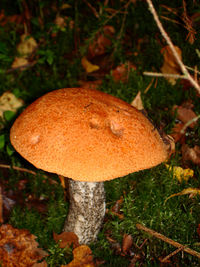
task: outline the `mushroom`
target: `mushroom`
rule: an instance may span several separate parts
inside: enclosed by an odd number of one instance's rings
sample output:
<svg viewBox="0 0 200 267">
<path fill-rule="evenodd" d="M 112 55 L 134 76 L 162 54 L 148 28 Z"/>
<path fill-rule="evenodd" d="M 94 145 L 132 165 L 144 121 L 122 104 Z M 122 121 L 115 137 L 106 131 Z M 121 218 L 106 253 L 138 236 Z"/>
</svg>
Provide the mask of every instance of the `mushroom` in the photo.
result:
<svg viewBox="0 0 200 267">
<path fill-rule="evenodd" d="M 130 173 L 149 168 L 161 163 L 166 159 L 167 155 L 166 146 L 157 130 L 144 115 L 129 104 L 111 95 L 95 90 L 79 88 L 66 88 L 53 91 L 42 96 L 26 108 L 16 120 L 13 125 L 10 132 L 10 139 L 13 146 L 22 156 L 36 167 L 68 178 L 70 201 L 69 212 L 64 227 L 64 231 L 72 231 L 78 236 L 80 244 L 89 243 L 95 240 L 100 229 L 105 215 L 105 198 L 103 181 L 110 180 L 118 177 L 122 177 Z"/>
</svg>

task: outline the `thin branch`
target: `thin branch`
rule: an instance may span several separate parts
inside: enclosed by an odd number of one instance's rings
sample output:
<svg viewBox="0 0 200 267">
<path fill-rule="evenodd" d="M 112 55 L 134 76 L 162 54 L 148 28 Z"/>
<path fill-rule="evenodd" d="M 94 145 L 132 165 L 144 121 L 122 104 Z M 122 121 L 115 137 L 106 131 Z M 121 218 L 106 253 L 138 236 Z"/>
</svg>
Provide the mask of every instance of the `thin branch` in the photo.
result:
<svg viewBox="0 0 200 267">
<path fill-rule="evenodd" d="M 188 246 L 183 246 L 183 245 L 165 236 L 155 231 L 144 226 L 140 224 L 136 224 L 137 229 L 142 230 L 163 241 L 170 244 L 171 245 L 178 248 L 182 248 L 180 249 L 190 254 L 193 256 L 200 258 L 200 253 L 187 247 Z"/>
<path fill-rule="evenodd" d="M 191 125 L 193 123 L 197 121 L 198 121 L 198 120 L 200 117 L 200 115 L 199 115 L 195 117 L 190 120 L 186 123 L 184 125 L 180 132 L 182 134 L 184 134 L 186 129 L 187 129 L 187 127 Z"/>
<path fill-rule="evenodd" d="M 200 72 L 195 69 L 190 67 L 186 65 L 185 66 L 187 69 L 197 73 L 198 74 L 200 74 Z"/>
<path fill-rule="evenodd" d="M 177 249 L 162 259 L 161 260 L 162 263 L 164 263 L 168 260 L 170 260 L 168 259 L 175 255 L 181 251 L 183 251 L 183 248 L 185 247 L 181 247 Z"/>
<path fill-rule="evenodd" d="M 12 166 L 4 164 L 0 164 L 0 168 L 4 168 L 17 170 L 22 172 L 26 172 L 31 174 L 36 175 L 36 172 L 30 170 L 25 168 L 21 168 L 16 166 Z"/>
<path fill-rule="evenodd" d="M 88 1 L 84 0 L 83 0 L 88 6 L 92 11 L 95 17 L 99 19 L 99 15 L 97 11 Z"/>
<path fill-rule="evenodd" d="M 145 95 L 151 87 L 155 79 L 153 77 L 151 81 L 152 82 L 150 82 L 144 91 Z"/>
<path fill-rule="evenodd" d="M 183 75 L 173 74 L 165 73 L 149 72 L 143 72 L 144 75 L 156 77 L 167 77 L 179 79 L 188 79 L 187 76 Z"/>
<path fill-rule="evenodd" d="M 153 5 L 151 0 L 146 0 L 148 4 L 150 11 L 151 12 L 158 27 L 163 37 L 166 41 L 170 48 L 178 64 L 179 65 L 182 72 L 196 89 L 198 92 L 199 94 L 200 92 L 200 87 L 198 83 L 194 80 L 181 60 L 170 38 L 164 29 L 159 19 L 155 9 Z"/>
</svg>

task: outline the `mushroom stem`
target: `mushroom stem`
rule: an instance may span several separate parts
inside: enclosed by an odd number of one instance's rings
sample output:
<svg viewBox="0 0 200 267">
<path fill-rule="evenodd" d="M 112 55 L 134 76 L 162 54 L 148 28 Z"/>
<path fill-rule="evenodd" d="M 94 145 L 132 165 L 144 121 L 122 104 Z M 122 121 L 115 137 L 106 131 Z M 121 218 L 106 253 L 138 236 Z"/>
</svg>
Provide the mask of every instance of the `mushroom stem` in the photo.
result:
<svg viewBox="0 0 200 267">
<path fill-rule="evenodd" d="M 70 202 L 69 212 L 64 226 L 64 231 L 69 232 L 74 232 L 78 236 L 80 244 L 86 244 L 95 241 L 95 240 L 100 229 L 104 218 L 105 212 L 105 203 L 104 182 L 85 182 L 75 181 L 71 179 L 68 179 Z"/>
</svg>

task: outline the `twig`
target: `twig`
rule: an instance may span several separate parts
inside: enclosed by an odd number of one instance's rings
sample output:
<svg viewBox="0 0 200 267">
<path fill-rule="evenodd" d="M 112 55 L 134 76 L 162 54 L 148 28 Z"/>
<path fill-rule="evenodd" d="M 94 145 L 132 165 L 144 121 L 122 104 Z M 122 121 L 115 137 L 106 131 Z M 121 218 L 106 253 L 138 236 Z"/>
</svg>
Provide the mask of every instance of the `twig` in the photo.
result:
<svg viewBox="0 0 200 267">
<path fill-rule="evenodd" d="M 85 0 L 83 0 L 88 6 L 92 11 L 95 17 L 99 19 L 99 15 L 95 8 L 87 1 Z"/>
<path fill-rule="evenodd" d="M 26 172 L 31 174 L 36 175 L 36 172 L 30 170 L 25 168 L 21 168 L 16 166 L 12 166 L 4 164 L 0 164 L 0 168 L 14 169 L 19 171 Z"/>
<path fill-rule="evenodd" d="M 125 9 L 125 11 L 132 2 L 132 0 L 129 0 L 125 5 L 114 13 L 107 19 L 104 21 L 103 25 L 105 25 L 114 17 L 121 12 L 121 10 Z"/>
<path fill-rule="evenodd" d="M 122 24 L 118 35 L 117 38 L 119 41 L 121 39 L 122 35 L 125 25 L 125 23 L 127 15 L 127 10 L 130 3 L 130 0 L 126 6 L 125 5 L 125 10 L 124 15 L 122 20 Z"/>
<path fill-rule="evenodd" d="M 178 64 L 179 65 L 182 72 L 187 78 L 190 82 L 196 89 L 198 92 L 199 94 L 200 92 L 200 87 L 198 83 L 194 80 L 181 60 L 170 38 L 164 29 L 159 19 L 155 9 L 153 5 L 151 0 L 146 0 L 148 4 L 150 11 L 151 12 L 158 27 L 162 35 L 166 41 L 170 48 Z"/>
<path fill-rule="evenodd" d="M 161 260 L 162 263 L 166 262 L 167 260 L 178 253 L 183 250 L 184 246 L 182 247 L 181 247 L 177 249 L 162 259 Z"/>
<path fill-rule="evenodd" d="M 144 91 L 144 94 L 146 94 L 151 87 L 154 81 L 154 78 L 152 78 L 151 82 L 150 82 Z"/>
<path fill-rule="evenodd" d="M 187 127 L 198 120 L 200 117 L 200 115 L 199 115 L 195 117 L 190 120 L 186 123 L 184 125 L 180 132 L 182 134 L 184 134 Z"/>
<path fill-rule="evenodd" d="M 144 75 L 156 77 L 167 77 L 179 79 L 188 79 L 187 76 L 183 75 L 173 74 L 165 73 L 149 72 L 143 72 Z"/>
<path fill-rule="evenodd" d="M 186 68 L 192 71 L 198 73 L 196 74 L 200 74 L 200 72 L 195 69 L 190 67 L 186 65 L 185 66 Z"/>
<path fill-rule="evenodd" d="M 185 252 L 186 252 L 196 257 L 200 258 L 200 253 L 185 246 L 159 233 L 140 224 L 136 224 L 136 227 L 140 230 L 142 230 L 163 241 L 170 244 L 175 247 L 180 248 Z"/>
</svg>

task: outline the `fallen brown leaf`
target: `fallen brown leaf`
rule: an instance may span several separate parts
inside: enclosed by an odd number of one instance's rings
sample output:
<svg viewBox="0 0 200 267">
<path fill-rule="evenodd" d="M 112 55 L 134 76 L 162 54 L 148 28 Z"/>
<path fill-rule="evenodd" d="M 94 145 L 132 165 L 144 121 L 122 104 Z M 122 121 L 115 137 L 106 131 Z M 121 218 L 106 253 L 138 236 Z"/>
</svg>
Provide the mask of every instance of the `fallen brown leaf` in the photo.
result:
<svg viewBox="0 0 200 267">
<path fill-rule="evenodd" d="M 121 206 L 124 200 L 123 196 L 121 196 L 119 200 L 117 200 L 111 209 L 112 212 L 120 212 Z"/>
<path fill-rule="evenodd" d="M 178 111 L 177 112 L 177 118 L 185 124 L 186 123 L 187 123 L 197 117 L 197 116 L 193 110 L 189 107 L 187 105 L 183 104 L 182 106 L 174 106 L 174 110 Z M 187 127 L 194 128 L 194 126 L 195 126 L 197 122 L 194 122 L 192 123 Z"/>
<path fill-rule="evenodd" d="M 122 244 L 122 251 L 125 255 L 129 254 L 131 248 L 133 244 L 133 239 L 131 235 L 125 234 L 124 233 Z"/>
<path fill-rule="evenodd" d="M 45 251 L 40 248 L 38 248 L 38 243 L 34 240 L 37 238 L 28 231 L 29 230 L 21 229 L 17 229 L 8 224 L 3 224 L 0 228 L 0 237 L 1 235 L 0 244 L 0 260 L 3 265 L 3 266 L 10 267 L 25 267 L 32 266 L 40 260 L 48 255 Z"/>
<path fill-rule="evenodd" d="M 186 144 L 184 144 L 181 149 L 182 153 L 182 155 L 183 161 L 186 165 L 188 161 L 190 161 L 200 166 L 200 146 L 195 145 L 195 146 L 191 148 Z"/>
<path fill-rule="evenodd" d="M 78 238 L 76 234 L 72 232 L 64 232 L 60 234 L 59 235 L 55 233 L 53 233 L 53 237 L 56 242 L 59 242 L 60 240 L 59 247 L 61 248 L 70 247 L 73 243 L 73 248 L 75 248 L 79 246 Z"/>
<path fill-rule="evenodd" d="M 113 79 L 115 82 L 119 82 L 120 81 L 126 83 L 129 77 L 129 75 L 131 70 L 136 70 L 136 65 L 135 67 L 132 63 L 128 62 L 124 64 L 122 64 L 118 66 L 113 70 L 112 71 L 112 75 Z"/>
<path fill-rule="evenodd" d="M 23 19 L 23 14 L 18 15 L 6 16 L 5 17 L 5 13 L 3 9 L 2 9 L 0 13 L 0 24 L 2 27 L 9 23 L 15 23 L 15 25 L 18 24 L 23 24 L 24 18 Z"/>
<path fill-rule="evenodd" d="M 74 257 L 73 261 L 66 265 L 62 265 L 61 267 L 95 267 L 93 260 L 92 252 L 90 248 L 89 247 L 85 245 L 81 245 L 73 250 L 73 257 Z"/>
<path fill-rule="evenodd" d="M 173 137 L 175 143 L 179 141 L 182 143 L 186 142 L 185 141 L 185 135 L 181 133 L 182 128 L 183 130 L 184 124 L 185 123 L 176 123 L 174 127 L 173 126 L 172 131 L 170 135 Z"/>
<path fill-rule="evenodd" d="M 161 72 L 164 74 L 180 74 L 180 68 L 169 46 L 167 45 L 161 49 L 161 54 L 163 55 L 164 59 L 164 60 L 163 64 L 161 68 Z M 182 52 L 180 48 L 176 46 L 174 46 L 174 47 L 180 58 L 181 60 L 182 58 Z M 166 78 L 173 86 L 176 82 L 176 80 L 175 78 L 167 77 Z"/>
<path fill-rule="evenodd" d="M 98 33 L 93 41 L 89 46 L 88 51 L 88 55 L 90 59 L 96 57 L 94 56 L 99 56 L 105 54 L 107 49 L 112 43 L 111 39 L 113 38 L 115 31 L 114 27 L 109 25 L 105 25 L 103 29 L 102 33 Z"/>
<path fill-rule="evenodd" d="M 120 219 L 122 219 L 120 220 L 124 219 L 124 215 L 120 212 L 120 210 L 123 202 L 124 200 L 122 195 L 119 200 L 117 200 L 113 206 L 110 211 L 111 213 L 112 214 L 116 216 Z"/>
<path fill-rule="evenodd" d="M 66 26 L 67 26 L 66 21 L 67 18 L 65 17 L 60 16 L 56 16 L 55 23 L 60 30 L 63 31 L 65 30 Z"/>
</svg>

